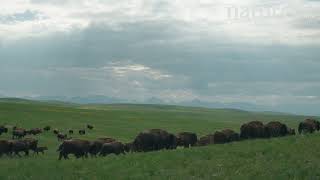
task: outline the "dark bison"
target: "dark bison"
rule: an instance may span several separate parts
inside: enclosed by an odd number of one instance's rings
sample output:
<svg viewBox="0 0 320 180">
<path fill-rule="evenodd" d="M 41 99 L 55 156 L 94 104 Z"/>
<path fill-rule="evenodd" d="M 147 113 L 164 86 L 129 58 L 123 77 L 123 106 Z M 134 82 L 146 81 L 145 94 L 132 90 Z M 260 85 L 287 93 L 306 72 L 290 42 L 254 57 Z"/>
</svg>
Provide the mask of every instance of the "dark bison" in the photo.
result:
<svg viewBox="0 0 320 180">
<path fill-rule="evenodd" d="M 11 151 L 11 142 L 7 140 L 0 140 L 0 157 L 4 154 L 5 154 L 9 155 Z"/>
<path fill-rule="evenodd" d="M 89 152 L 91 156 L 96 156 L 100 151 L 103 145 L 103 144 L 108 143 L 115 142 L 116 140 L 112 138 L 98 138 L 98 139 L 91 142 L 90 148 Z"/>
<path fill-rule="evenodd" d="M 304 133 L 312 133 L 317 130 L 318 132 L 320 128 L 320 124 L 319 121 L 312 119 L 307 119 L 305 120 L 304 121 L 300 123 L 298 128 L 299 134 Z"/>
<path fill-rule="evenodd" d="M 274 121 L 267 123 L 265 126 L 265 136 L 268 137 L 277 137 L 286 136 L 288 133 L 288 127 L 284 124 L 280 122 L 276 121 Z"/>
<path fill-rule="evenodd" d="M 26 136 L 27 132 L 26 130 L 22 129 L 16 129 L 12 131 L 12 139 L 18 138 L 22 138 Z"/>
<path fill-rule="evenodd" d="M 63 140 L 67 139 L 67 134 L 59 133 L 58 132 L 57 137 L 58 141 L 63 141 Z"/>
<path fill-rule="evenodd" d="M 26 156 L 29 155 L 29 150 L 33 150 L 35 152 L 37 148 L 38 141 L 32 138 L 27 138 L 23 140 L 17 140 L 11 141 L 11 152 L 20 157 L 20 152 L 24 152 Z"/>
<path fill-rule="evenodd" d="M 61 160 L 63 156 L 64 159 L 68 159 L 68 155 L 71 154 L 75 155 L 76 158 L 84 157 L 88 157 L 88 155 L 87 155 L 89 152 L 91 143 L 87 140 L 73 139 L 69 140 L 65 140 L 59 147 L 57 151 L 59 152 L 59 160 Z"/>
<path fill-rule="evenodd" d="M 42 133 L 42 129 L 38 128 L 35 128 L 30 130 L 29 129 L 28 134 L 37 135 Z"/>
<path fill-rule="evenodd" d="M 57 135 L 58 133 L 59 135 L 59 130 L 58 129 L 54 129 L 53 132 L 53 133 Z"/>
<path fill-rule="evenodd" d="M 240 129 L 241 133 L 240 132 L 240 137 L 243 139 L 260 138 L 264 138 L 265 136 L 265 128 L 262 122 L 258 121 L 253 121 L 242 125 Z"/>
<path fill-rule="evenodd" d="M 34 153 L 39 154 L 40 153 L 44 154 L 45 151 L 49 149 L 46 147 L 37 147 L 34 152 Z"/>
<path fill-rule="evenodd" d="M 70 135 L 74 134 L 74 131 L 70 129 L 69 131 L 68 131 Z"/>
<path fill-rule="evenodd" d="M 4 126 L 0 126 L 0 135 L 2 135 L 2 133 L 7 133 L 8 132 L 8 128 L 7 128 Z"/>
<path fill-rule="evenodd" d="M 183 147 L 187 148 L 191 146 L 195 146 L 197 142 L 198 139 L 196 134 L 191 132 L 180 132 L 182 133 L 178 133 L 177 138 L 177 145 L 180 146 L 185 146 Z"/>
<path fill-rule="evenodd" d="M 238 141 L 239 139 L 239 134 L 234 131 L 230 129 L 223 129 L 225 130 L 215 132 L 214 137 L 214 144 L 219 144 L 232 142 L 234 141 Z"/>
<path fill-rule="evenodd" d="M 110 142 L 112 143 L 107 143 L 103 144 L 103 146 L 102 147 L 99 155 L 101 156 L 105 156 L 109 154 L 114 154 L 118 155 L 126 153 L 125 152 L 125 147 L 123 143 L 119 142 Z"/>
<path fill-rule="evenodd" d="M 158 129 L 151 129 L 151 130 L 139 133 L 137 137 L 135 139 L 132 144 L 132 150 L 140 152 L 153 151 L 164 149 L 175 149 L 177 146 L 177 139 L 175 135 L 171 134 L 164 130 Z"/>
<path fill-rule="evenodd" d="M 210 144 L 214 144 L 214 136 L 213 134 L 209 134 L 207 135 L 202 137 L 198 140 L 197 145 L 198 146 L 205 146 Z"/>
<path fill-rule="evenodd" d="M 85 135 L 86 133 L 87 132 L 83 129 L 81 130 L 79 130 L 79 134 L 81 135 Z"/>
<path fill-rule="evenodd" d="M 92 130 L 94 127 L 93 126 L 88 124 L 87 127 L 88 129 Z"/>
<path fill-rule="evenodd" d="M 42 129 L 45 131 L 50 131 L 51 127 L 50 126 L 46 126 Z"/>
</svg>

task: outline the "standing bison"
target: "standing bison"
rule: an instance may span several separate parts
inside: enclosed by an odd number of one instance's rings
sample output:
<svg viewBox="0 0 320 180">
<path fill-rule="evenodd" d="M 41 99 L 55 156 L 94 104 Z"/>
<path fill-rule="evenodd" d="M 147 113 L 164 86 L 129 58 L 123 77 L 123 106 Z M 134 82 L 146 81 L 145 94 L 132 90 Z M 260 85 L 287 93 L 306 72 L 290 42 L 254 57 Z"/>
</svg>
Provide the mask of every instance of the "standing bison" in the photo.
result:
<svg viewBox="0 0 320 180">
<path fill-rule="evenodd" d="M 2 135 L 2 133 L 7 133 L 8 132 L 8 128 L 7 128 L 4 126 L 0 126 L 0 135 Z"/>
<path fill-rule="evenodd" d="M 304 133 L 312 133 L 317 130 L 318 132 L 320 128 L 320 124 L 319 121 L 312 119 L 307 119 L 305 120 L 304 121 L 300 123 L 298 128 L 299 134 Z"/>
<path fill-rule="evenodd" d="M 265 125 L 265 136 L 268 137 L 277 137 L 286 136 L 288 133 L 288 127 L 284 124 L 277 121 L 273 121 L 268 123 Z"/>
<path fill-rule="evenodd" d="M 27 133 L 27 131 L 23 129 L 16 129 L 12 131 L 12 139 L 19 138 L 17 139 L 25 137 Z"/>
<path fill-rule="evenodd" d="M 100 152 L 103 145 L 103 144 L 107 143 L 111 143 L 116 141 L 115 139 L 111 138 L 98 138 L 98 139 L 91 142 L 90 148 L 89 152 L 91 156 L 95 156 Z"/>
<path fill-rule="evenodd" d="M 45 131 L 50 131 L 51 127 L 50 126 L 46 126 L 42 129 Z"/>
<path fill-rule="evenodd" d="M 175 135 L 171 134 L 164 130 L 158 129 L 151 129 L 151 130 L 139 133 L 137 137 L 135 139 L 132 144 L 132 149 L 135 151 L 141 152 L 154 151 L 164 149 L 175 149 L 177 146 L 177 139 Z"/>
<path fill-rule="evenodd" d="M 88 124 L 87 127 L 88 129 L 92 130 L 94 127 L 93 126 Z"/>
<path fill-rule="evenodd" d="M 87 155 L 90 149 L 90 145 L 91 145 L 90 141 L 77 139 L 73 139 L 69 140 L 65 140 L 59 147 L 57 151 L 59 152 L 59 160 L 61 160 L 63 156 L 64 159 L 68 159 L 68 155 L 71 154 L 75 155 L 77 159 L 78 158 L 83 157 L 87 157 Z"/>
<path fill-rule="evenodd" d="M 29 150 L 33 150 L 35 152 L 37 148 L 38 141 L 32 138 L 27 138 L 23 140 L 18 140 L 10 141 L 11 145 L 11 152 L 20 157 L 21 155 L 18 153 L 23 152 L 24 152 L 27 157 L 29 154 Z"/>
<path fill-rule="evenodd" d="M 245 139 L 257 138 L 261 138 L 265 137 L 265 129 L 263 123 L 259 121 L 252 121 L 248 123 L 242 125 L 240 129 L 241 133 L 240 134 L 240 138 Z"/>
<path fill-rule="evenodd" d="M 185 148 L 189 148 L 188 147 L 196 145 L 197 141 L 197 135 L 195 133 L 187 132 L 182 132 L 177 135 L 177 145 L 180 146 L 184 146 Z"/>
<path fill-rule="evenodd" d="M 80 130 L 79 131 L 80 136 L 81 135 L 85 135 L 86 133 L 84 129 Z"/>
<path fill-rule="evenodd" d="M 102 147 L 99 155 L 101 156 L 105 156 L 109 154 L 114 154 L 118 155 L 126 153 L 125 152 L 125 147 L 123 143 L 119 142 L 112 142 L 108 143 L 104 143 Z"/>
<path fill-rule="evenodd" d="M 9 155 L 11 151 L 11 142 L 7 140 L 0 140 L 0 157 L 4 154 Z"/>
</svg>

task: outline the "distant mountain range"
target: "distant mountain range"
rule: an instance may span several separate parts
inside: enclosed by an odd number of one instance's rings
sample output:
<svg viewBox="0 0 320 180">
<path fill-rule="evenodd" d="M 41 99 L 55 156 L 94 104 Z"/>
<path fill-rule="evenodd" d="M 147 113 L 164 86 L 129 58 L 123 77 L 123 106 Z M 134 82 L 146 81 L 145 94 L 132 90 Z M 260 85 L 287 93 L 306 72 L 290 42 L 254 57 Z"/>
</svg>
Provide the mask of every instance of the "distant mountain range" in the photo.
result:
<svg viewBox="0 0 320 180">
<path fill-rule="evenodd" d="M 78 97 L 55 96 L 49 96 L 27 97 L 22 98 L 33 100 L 43 101 L 58 102 L 63 102 L 81 104 L 152 104 L 167 105 L 190 106 L 195 107 L 218 108 L 237 109 L 241 110 L 263 112 L 280 112 L 294 114 L 298 114 L 318 116 L 320 115 L 320 106 L 318 106 L 307 104 L 300 104 L 280 105 L 276 106 L 258 105 L 254 104 L 237 102 L 235 103 L 226 103 L 212 102 L 202 101 L 198 99 L 195 99 L 191 101 L 177 102 L 167 102 L 155 97 L 153 97 L 143 101 L 137 101 L 117 98 L 99 95 L 95 95 L 91 96 L 87 96 L 83 97 L 77 96 Z"/>
</svg>

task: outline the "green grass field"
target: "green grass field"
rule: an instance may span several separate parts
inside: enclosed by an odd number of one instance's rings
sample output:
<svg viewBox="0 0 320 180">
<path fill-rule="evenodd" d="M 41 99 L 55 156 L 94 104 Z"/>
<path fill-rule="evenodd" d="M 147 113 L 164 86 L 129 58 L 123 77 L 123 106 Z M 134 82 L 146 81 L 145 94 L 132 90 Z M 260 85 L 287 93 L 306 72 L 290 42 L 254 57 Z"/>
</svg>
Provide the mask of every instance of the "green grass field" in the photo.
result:
<svg viewBox="0 0 320 180">
<path fill-rule="evenodd" d="M 180 148 L 176 150 L 145 153 L 135 153 L 118 156 L 111 155 L 105 158 L 74 159 L 58 161 L 58 155 L 56 151 L 59 143 L 51 131 L 50 133 L 44 133 L 37 137 L 40 145 L 45 145 L 49 147 L 49 151 L 44 155 L 16 158 L 11 158 L 4 156 L 0 159 L 0 179 L 108 179 L 320 179 L 320 135 L 318 134 L 259 140 L 249 140 L 229 144 L 185 149 Z M 89 123 L 96 127 L 82 138 L 93 139 L 99 137 L 113 137 L 124 142 L 129 142 L 141 131 L 153 128 L 161 128 L 173 133 L 184 131 L 196 132 L 200 136 L 226 128 L 230 128 L 238 131 L 242 123 L 254 120 L 259 120 L 265 122 L 275 120 L 283 122 L 294 128 L 306 117 L 276 113 L 255 113 L 237 110 L 195 108 L 172 106 L 148 105 L 78 105 L 58 103 L 49 103 L 7 99 L 1 99 L 0 104 L 0 124 L 15 125 L 27 128 L 50 126 L 65 131 L 72 129 L 77 130 Z M 10 139 L 10 134 L 3 134 L 0 139 Z M 76 132 L 75 137 L 79 137 Z"/>
</svg>

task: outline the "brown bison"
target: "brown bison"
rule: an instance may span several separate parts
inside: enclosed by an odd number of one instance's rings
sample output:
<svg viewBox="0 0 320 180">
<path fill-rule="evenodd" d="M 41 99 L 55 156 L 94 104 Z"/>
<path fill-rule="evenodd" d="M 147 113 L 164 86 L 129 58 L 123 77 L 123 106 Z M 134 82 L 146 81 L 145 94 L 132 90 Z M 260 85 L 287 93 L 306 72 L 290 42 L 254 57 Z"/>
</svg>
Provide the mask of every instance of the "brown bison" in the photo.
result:
<svg viewBox="0 0 320 180">
<path fill-rule="evenodd" d="M 210 144 L 214 144 L 214 136 L 213 134 L 209 134 L 207 135 L 202 137 L 198 140 L 197 145 L 198 146 L 205 146 Z"/>
<path fill-rule="evenodd" d="M 299 134 L 304 133 L 312 133 L 317 130 L 318 132 L 320 128 L 320 124 L 319 121 L 312 119 L 307 119 L 305 120 L 304 121 L 300 123 L 298 128 Z"/>
<path fill-rule="evenodd" d="M 88 124 L 87 127 L 88 129 L 92 130 L 94 127 L 93 126 Z"/>
<path fill-rule="evenodd" d="M 59 160 L 61 160 L 63 156 L 64 159 L 68 159 L 68 155 L 71 154 L 75 155 L 76 158 L 84 157 L 88 157 L 88 154 L 90 149 L 90 145 L 91 145 L 90 141 L 77 139 L 73 139 L 69 140 L 65 140 L 59 147 L 57 151 L 59 152 Z"/>
<path fill-rule="evenodd" d="M 4 154 L 10 155 L 11 149 L 11 142 L 7 140 L 0 140 L 0 157 Z"/>
<path fill-rule="evenodd" d="M 164 149 L 175 149 L 177 146 L 177 138 L 172 134 L 171 134 L 164 130 L 158 129 L 151 129 L 151 130 L 139 133 L 137 137 L 135 139 L 132 144 L 132 150 L 135 151 L 141 152 L 154 151 Z"/>
<path fill-rule="evenodd" d="M 0 135 L 2 135 L 2 133 L 7 133 L 8 132 L 8 128 L 7 128 L 4 126 L 0 126 Z"/>
<path fill-rule="evenodd" d="M 79 134 L 81 135 L 85 135 L 86 133 L 87 132 L 83 129 L 81 130 L 79 130 Z"/>
<path fill-rule="evenodd" d="M 277 137 L 286 136 L 288 133 L 288 127 L 284 124 L 277 121 L 273 121 L 268 123 L 265 125 L 265 136 L 268 137 Z"/>
<path fill-rule="evenodd" d="M 42 129 L 45 131 L 50 131 L 51 127 L 50 126 L 46 126 Z"/>
<path fill-rule="evenodd" d="M 96 156 L 100 151 L 103 145 L 103 144 L 108 143 L 115 142 L 116 140 L 112 138 L 98 138 L 98 139 L 91 142 L 90 148 L 89 152 L 91 156 Z"/>
<path fill-rule="evenodd" d="M 215 143 L 213 144 L 220 144 L 227 143 L 228 141 L 227 137 L 223 132 L 217 131 L 216 131 L 213 136 L 214 138 L 213 142 Z"/>
<path fill-rule="evenodd" d="M 225 135 L 227 142 L 239 141 L 240 139 L 240 138 L 239 134 L 234 131 L 230 129 L 225 129 L 221 131 L 221 132 Z"/>
<path fill-rule="evenodd" d="M 180 146 L 185 146 L 183 147 L 187 148 L 191 146 L 195 146 L 197 142 L 198 138 L 197 140 L 197 135 L 195 133 L 187 132 L 182 132 L 177 135 L 177 145 Z"/>
<path fill-rule="evenodd" d="M 264 138 L 265 136 L 265 129 L 263 123 L 259 121 L 253 121 L 242 125 L 240 129 L 241 133 L 240 134 L 240 138 L 244 139 L 259 138 Z"/>
<path fill-rule="evenodd" d="M 29 129 L 28 134 L 37 135 L 42 133 L 42 129 L 38 128 L 35 128 L 30 130 Z"/>
<path fill-rule="evenodd" d="M 123 143 L 119 142 L 110 142 L 112 143 L 107 143 L 103 144 L 103 145 L 99 154 L 101 156 L 105 156 L 109 154 L 117 154 L 115 155 L 125 154 L 125 147 Z"/>
<path fill-rule="evenodd" d="M 31 150 L 36 151 L 38 142 L 37 140 L 30 138 L 26 138 L 28 139 L 20 140 L 15 140 L 10 142 L 11 144 L 11 152 L 20 157 L 21 155 L 18 153 L 23 152 L 24 152 L 27 157 L 29 154 L 29 150 Z"/>
</svg>

